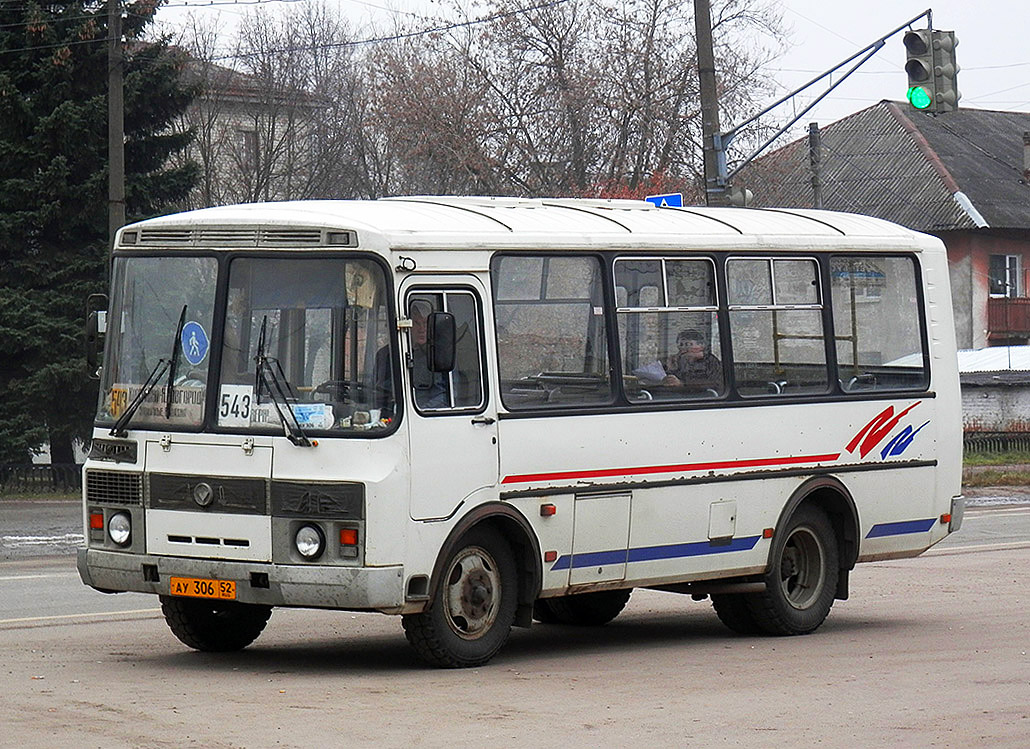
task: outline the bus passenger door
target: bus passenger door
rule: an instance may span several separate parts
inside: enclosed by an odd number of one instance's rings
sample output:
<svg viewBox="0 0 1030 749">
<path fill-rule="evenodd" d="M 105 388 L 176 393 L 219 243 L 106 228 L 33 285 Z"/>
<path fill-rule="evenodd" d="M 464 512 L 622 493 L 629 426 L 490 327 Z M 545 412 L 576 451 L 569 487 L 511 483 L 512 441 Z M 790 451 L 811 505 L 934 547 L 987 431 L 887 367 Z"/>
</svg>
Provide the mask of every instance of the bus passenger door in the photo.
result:
<svg viewBox="0 0 1030 749">
<path fill-rule="evenodd" d="M 443 519 L 452 515 L 463 501 L 478 490 L 494 486 L 497 480 L 498 460 L 496 414 L 486 384 L 483 335 L 484 323 L 481 284 L 472 276 L 441 279 L 431 285 L 423 279 L 414 279 L 404 287 L 404 315 L 412 321 L 404 351 L 405 408 L 410 450 L 410 515 L 415 520 Z M 429 372 L 426 351 L 428 316 L 435 312 L 448 312 L 455 317 L 455 367 L 449 372 Z"/>
<path fill-rule="evenodd" d="M 628 553 L 631 497 L 629 493 L 596 495 L 577 495 L 575 502 L 575 514 L 573 534 L 573 554 L 570 575 L 570 585 L 577 585 L 621 580 L 625 578 Z"/>
</svg>

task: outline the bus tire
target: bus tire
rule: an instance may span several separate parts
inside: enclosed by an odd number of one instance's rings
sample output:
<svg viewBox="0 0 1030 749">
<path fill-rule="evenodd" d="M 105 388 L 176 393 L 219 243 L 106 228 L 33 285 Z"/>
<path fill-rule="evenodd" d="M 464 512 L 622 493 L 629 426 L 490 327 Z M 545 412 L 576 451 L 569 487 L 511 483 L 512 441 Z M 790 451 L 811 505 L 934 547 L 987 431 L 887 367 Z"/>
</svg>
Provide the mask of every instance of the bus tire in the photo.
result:
<svg viewBox="0 0 1030 749">
<path fill-rule="evenodd" d="M 197 650 L 208 652 L 227 652 L 241 650 L 253 642 L 263 630 L 271 614 L 270 606 L 234 602 L 160 596 L 161 608 L 167 623 L 173 634 L 184 644 Z"/>
<path fill-rule="evenodd" d="M 726 627 L 732 631 L 742 635 L 755 635 L 764 633 L 764 629 L 757 622 L 748 602 L 749 594 L 712 594 L 711 598 L 713 607 L 718 617 Z"/>
<path fill-rule="evenodd" d="M 811 633 L 821 625 L 833 604 L 839 573 L 837 540 L 831 524 L 824 511 L 811 503 L 800 507 L 777 535 L 769 569 L 765 576 L 766 592 L 747 596 L 748 606 L 758 626 L 767 633 L 777 635 L 794 635 Z"/>
<path fill-rule="evenodd" d="M 583 626 L 601 626 L 611 621 L 623 610 L 631 595 L 633 589 L 623 589 L 596 592 L 542 599 L 538 599 L 534 606 L 534 618 L 543 623 L 556 623 Z"/>
<path fill-rule="evenodd" d="M 429 607 L 426 611 L 401 617 L 406 637 L 421 659 L 433 666 L 449 668 L 474 667 L 484 664 L 492 658 L 507 641 L 515 616 L 518 600 L 516 563 L 511 547 L 496 530 L 479 526 L 463 536 L 448 557 Z"/>
</svg>

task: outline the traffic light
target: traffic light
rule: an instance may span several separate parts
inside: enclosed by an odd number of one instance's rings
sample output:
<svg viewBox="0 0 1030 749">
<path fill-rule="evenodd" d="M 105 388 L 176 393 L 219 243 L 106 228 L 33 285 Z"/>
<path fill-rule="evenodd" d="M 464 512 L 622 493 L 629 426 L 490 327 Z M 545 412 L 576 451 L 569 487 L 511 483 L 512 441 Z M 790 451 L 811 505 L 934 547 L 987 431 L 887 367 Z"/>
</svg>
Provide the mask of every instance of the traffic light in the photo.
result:
<svg viewBox="0 0 1030 749">
<path fill-rule="evenodd" d="M 958 101 L 961 97 L 957 87 L 957 75 L 959 68 L 956 62 L 955 49 L 958 43 L 954 31 L 933 31 L 934 67 L 935 111 L 939 113 L 951 111 L 958 107 Z"/>
<path fill-rule="evenodd" d="M 915 109 L 924 110 L 933 108 L 936 100 L 935 96 L 933 32 L 928 29 L 910 31 L 905 34 L 903 41 L 907 54 L 905 69 L 908 76 L 908 84 L 907 99 Z"/>
<path fill-rule="evenodd" d="M 961 95 L 957 88 L 957 74 L 959 67 L 956 62 L 955 49 L 958 41 L 953 31 L 922 29 L 906 32 L 903 41 L 907 55 L 905 69 L 908 76 L 907 99 L 914 108 L 935 113 L 942 113 L 956 109 Z"/>
</svg>

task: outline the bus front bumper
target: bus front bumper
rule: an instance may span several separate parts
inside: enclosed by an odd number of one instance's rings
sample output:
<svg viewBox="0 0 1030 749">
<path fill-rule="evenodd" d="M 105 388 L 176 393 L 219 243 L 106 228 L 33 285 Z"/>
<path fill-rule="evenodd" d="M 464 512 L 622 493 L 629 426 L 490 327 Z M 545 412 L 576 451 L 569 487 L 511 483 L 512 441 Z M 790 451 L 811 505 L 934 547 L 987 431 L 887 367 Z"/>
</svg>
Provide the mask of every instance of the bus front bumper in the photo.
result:
<svg viewBox="0 0 1030 749">
<path fill-rule="evenodd" d="M 379 611 L 386 613 L 400 613 L 404 607 L 403 566 L 369 567 L 305 566 L 133 554 L 80 547 L 77 556 L 78 572 L 84 584 L 105 592 L 129 591 L 168 595 L 171 576 L 236 582 L 236 602 L 280 606 Z"/>
</svg>

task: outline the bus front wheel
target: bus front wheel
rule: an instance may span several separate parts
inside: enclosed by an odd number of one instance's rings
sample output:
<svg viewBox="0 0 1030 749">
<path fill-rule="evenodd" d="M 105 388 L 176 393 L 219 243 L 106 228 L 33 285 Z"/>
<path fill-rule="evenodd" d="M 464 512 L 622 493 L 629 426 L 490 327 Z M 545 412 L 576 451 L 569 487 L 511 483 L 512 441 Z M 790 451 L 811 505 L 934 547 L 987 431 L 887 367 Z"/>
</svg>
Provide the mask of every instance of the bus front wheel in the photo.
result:
<svg viewBox="0 0 1030 749">
<path fill-rule="evenodd" d="M 472 667 L 484 664 L 497 653 L 507 640 L 515 616 L 517 604 L 517 574 L 514 556 L 510 546 L 498 532 L 486 527 L 472 530 L 460 540 L 448 557 L 429 608 L 422 613 L 405 615 L 402 620 L 407 639 L 421 658 L 431 665 L 449 668 Z"/>
<path fill-rule="evenodd" d="M 161 608 L 167 623 L 173 634 L 186 645 L 197 650 L 211 652 L 226 652 L 240 650 L 253 642 L 263 630 L 271 614 L 271 606 L 161 596 Z"/>
<path fill-rule="evenodd" d="M 794 635 L 810 633 L 820 626 L 828 614 L 833 603 L 839 574 L 838 551 L 835 533 L 826 513 L 814 505 L 804 505 L 795 512 L 777 536 L 769 569 L 765 576 L 766 592 L 747 596 L 747 603 L 756 624 L 766 633 L 778 635 Z"/>
</svg>

